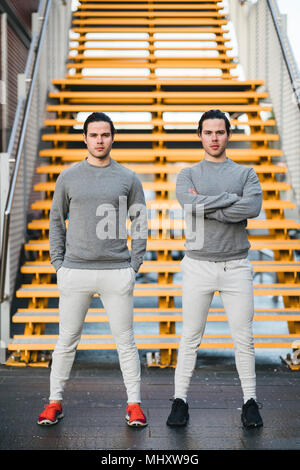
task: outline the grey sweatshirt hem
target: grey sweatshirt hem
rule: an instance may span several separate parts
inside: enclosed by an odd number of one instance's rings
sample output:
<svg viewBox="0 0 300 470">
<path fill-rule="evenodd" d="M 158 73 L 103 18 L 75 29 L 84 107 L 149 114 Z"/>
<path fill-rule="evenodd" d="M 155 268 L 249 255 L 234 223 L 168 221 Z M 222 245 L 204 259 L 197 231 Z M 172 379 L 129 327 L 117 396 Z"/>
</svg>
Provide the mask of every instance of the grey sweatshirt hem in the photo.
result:
<svg viewBox="0 0 300 470">
<path fill-rule="evenodd" d="M 91 261 L 87 263 L 86 261 L 82 262 L 78 262 L 69 260 L 65 258 L 62 265 L 63 267 L 75 269 L 100 269 L 98 270 L 105 269 L 119 269 L 126 268 L 130 266 L 130 261 L 114 261 L 110 260 L 106 261 L 100 260 L 102 261 Z"/>
<path fill-rule="evenodd" d="M 186 255 L 191 258 L 194 259 L 202 261 L 208 261 L 217 262 L 228 261 L 238 259 L 246 258 L 248 255 L 249 250 L 247 249 L 243 249 L 245 250 L 240 250 L 236 252 L 220 253 L 202 253 L 199 251 L 192 251 L 190 250 L 186 251 Z"/>
<path fill-rule="evenodd" d="M 66 268 L 75 269 L 88 269 L 95 270 L 118 269 L 122 269 L 126 268 L 131 267 L 133 268 L 135 272 L 138 272 L 139 268 L 142 263 L 138 263 L 130 260 L 126 261 L 111 261 L 113 260 L 105 261 L 92 261 L 88 263 L 85 261 L 81 262 L 64 259 L 63 261 L 57 261 L 52 263 L 56 271 L 57 272 L 61 266 Z"/>
</svg>

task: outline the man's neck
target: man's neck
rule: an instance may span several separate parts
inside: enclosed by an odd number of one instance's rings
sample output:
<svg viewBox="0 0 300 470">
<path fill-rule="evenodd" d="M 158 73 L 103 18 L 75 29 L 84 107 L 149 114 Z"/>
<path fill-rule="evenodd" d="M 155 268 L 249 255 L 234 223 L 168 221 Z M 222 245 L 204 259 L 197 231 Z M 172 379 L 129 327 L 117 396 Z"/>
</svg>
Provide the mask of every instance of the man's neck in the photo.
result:
<svg viewBox="0 0 300 470">
<path fill-rule="evenodd" d="M 223 156 L 218 157 L 214 157 L 208 154 L 205 154 L 204 158 L 206 161 L 218 163 L 225 162 L 227 159 L 226 154 L 221 155 Z"/>
<path fill-rule="evenodd" d="M 111 160 L 111 159 L 110 155 L 109 155 L 102 159 L 93 157 L 93 156 L 89 154 L 87 158 L 87 162 L 92 165 L 95 166 L 103 167 L 108 166 Z"/>
</svg>

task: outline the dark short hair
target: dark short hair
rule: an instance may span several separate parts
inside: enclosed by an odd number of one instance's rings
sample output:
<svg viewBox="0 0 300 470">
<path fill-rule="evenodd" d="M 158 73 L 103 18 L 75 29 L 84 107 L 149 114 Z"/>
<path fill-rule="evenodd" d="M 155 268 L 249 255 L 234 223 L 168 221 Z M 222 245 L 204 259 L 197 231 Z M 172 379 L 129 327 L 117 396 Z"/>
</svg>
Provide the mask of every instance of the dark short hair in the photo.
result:
<svg viewBox="0 0 300 470">
<path fill-rule="evenodd" d="M 222 119 L 225 121 L 226 131 L 229 136 L 230 130 L 231 132 L 230 123 L 226 115 L 220 110 L 216 109 L 212 109 L 202 114 L 200 119 L 199 122 L 198 127 L 198 131 L 201 135 L 202 132 L 203 122 L 208 119 Z"/>
<path fill-rule="evenodd" d="M 84 123 L 83 130 L 85 135 L 87 135 L 88 124 L 92 122 L 97 122 L 101 121 L 108 122 L 110 125 L 112 137 L 114 137 L 115 131 L 114 125 L 110 117 L 104 113 L 100 112 L 94 112 L 88 116 Z"/>
</svg>

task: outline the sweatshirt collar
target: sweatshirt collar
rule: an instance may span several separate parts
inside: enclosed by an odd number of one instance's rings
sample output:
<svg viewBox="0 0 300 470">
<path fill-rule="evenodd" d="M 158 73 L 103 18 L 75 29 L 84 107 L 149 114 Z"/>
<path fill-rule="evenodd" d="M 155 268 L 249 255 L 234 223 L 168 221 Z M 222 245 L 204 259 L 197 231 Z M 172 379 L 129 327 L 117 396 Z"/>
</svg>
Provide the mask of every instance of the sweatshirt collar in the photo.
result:
<svg viewBox="0 0 300 470">
<path fill-rule="evenodd" d="M 113 161 L 111 157 L 110 159 L 110 161 L 107 165 L 103 166 L 100 166 L 94 165 L 90 163 L 87 161 L 87 157 L 85 157 L 84 162 L 85 166 L 92 167 L 90 168 L 102 170 L 107 168 L 111 166 Z"/>
</svg>

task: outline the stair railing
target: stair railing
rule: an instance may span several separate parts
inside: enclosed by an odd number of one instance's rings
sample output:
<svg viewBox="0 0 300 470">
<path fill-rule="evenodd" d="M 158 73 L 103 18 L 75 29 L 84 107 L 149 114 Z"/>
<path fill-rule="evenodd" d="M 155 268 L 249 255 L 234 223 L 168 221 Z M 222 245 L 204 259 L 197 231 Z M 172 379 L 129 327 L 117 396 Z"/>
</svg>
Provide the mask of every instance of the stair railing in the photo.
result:
<svg viewBox="0 0 300 470">
<path fill-rule="evenodd" d="M 41 131 L 46 114 L 46 102 L 53 78 L 63 78 L 65 71 L 69 39 L 67 32 L 69 31 L 72 13 L 71 0 L 40 0 L 38 11 L 32 15 L 32 39 L 28 53 L 25 71 L 18 76 L 18 99 L 13 126 L 11 132 L 6 153 L 1 153 L 0 164 L 0 234 L 1 250 L 0 273 L 0 306 L 1 310 L 0 333 L 1 344 L 8 341 L 10 317 L 9 312 L 18 272 L 21 251 L 26 238 L 27 213 L 30 201 L 30 196 L 35 168 L 41 140 Z"/>
</svg>

